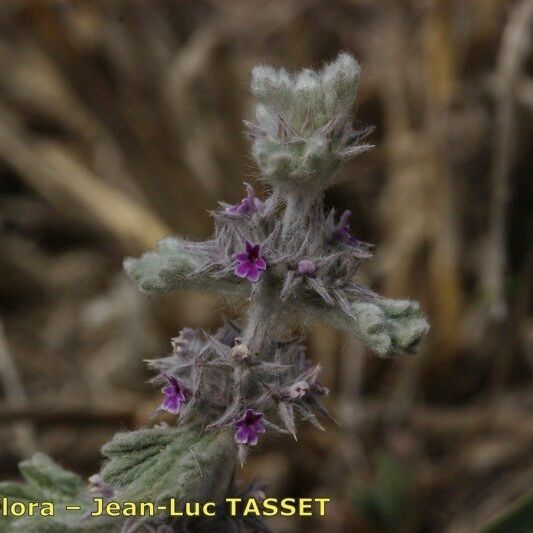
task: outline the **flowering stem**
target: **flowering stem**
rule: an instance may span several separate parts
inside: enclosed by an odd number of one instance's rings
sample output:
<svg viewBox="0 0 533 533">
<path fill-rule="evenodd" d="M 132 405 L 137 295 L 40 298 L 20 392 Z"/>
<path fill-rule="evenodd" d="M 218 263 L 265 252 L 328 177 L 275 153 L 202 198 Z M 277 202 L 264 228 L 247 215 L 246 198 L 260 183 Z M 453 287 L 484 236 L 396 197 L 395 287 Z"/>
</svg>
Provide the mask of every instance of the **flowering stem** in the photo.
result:
<svg viewBox="0 0 533 533">
<path fill-rule="evenodd" d="M 243 334 L 243 341 L 253 354 L 260 354 L 265 347 L 267 336 L 271 337 L 277 333 L 282 306 L 280 297 L 281 287 L 274 290 L 269 284 L 269 278 L 267 273 L 262 281 L 263 286 L 253 300 L 248 310 L 247 321 Z M 299 192 L 294 192 L 287 194 L 285 210 L 283 215 L 281 237 L 280 241 L 282 246 L 289 240 L 298 240 L 298 247 L 304 239 L 309 227 L 314 211 L 321 208 L 322 194 L 303 194 Z"/>
</svg>

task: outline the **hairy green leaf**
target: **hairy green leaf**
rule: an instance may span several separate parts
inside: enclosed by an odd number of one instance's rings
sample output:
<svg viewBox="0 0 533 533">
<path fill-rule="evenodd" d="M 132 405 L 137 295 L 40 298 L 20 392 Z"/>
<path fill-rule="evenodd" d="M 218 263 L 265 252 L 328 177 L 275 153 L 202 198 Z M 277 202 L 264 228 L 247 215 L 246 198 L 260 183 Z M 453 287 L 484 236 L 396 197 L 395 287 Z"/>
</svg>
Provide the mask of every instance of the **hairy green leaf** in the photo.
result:
<svg viewBox="0 0 533 533">
<path fill-rule="evenodd" d="M 116 434 L 112 441 L 103 447 L 102 452 L 108 459 L 102 471 L 102 476 L 105 481 L 119 490 L 119 497 L 124 501 L 148 501 L 158 503 L 174 497 L 178 500 L 199 501 L 211 499 L 223 498 L 231 478 L 235 464 L 236 450 L 234 440 L 228 432 L 211 432 L 201 433 L 194 429 L 184 426 L 177 428 L 160 427 Z"/>
<path fill-rule="evenodd" d="M 81 478 L 75 474 L 65 470 L 46 455 L 37 452 L 31 459 L 19 463 L 19 469 L 26 482 L 6 482 L 0 483 L 0 498 L 7 498 L 9 503 L 20 502 L 25 504 L 34 503 L 51 502 L 54 507 L 54 516 L 41 516 L 38 509 L 34 512 L 34 516 L 25 515 L 21 517 L 5 516 L 0 518 L 0 533 L 16 531 L 33 532 L 102 531 L 113 531 L 114 527 L 110 521 L 94 520 L 85 520 L 83 516 L 91 507 L 91 499 L 86 487 Z M 82 507 L 80 511 L 66 510 L 66 505 L 78 505 Z"/>
</svg>

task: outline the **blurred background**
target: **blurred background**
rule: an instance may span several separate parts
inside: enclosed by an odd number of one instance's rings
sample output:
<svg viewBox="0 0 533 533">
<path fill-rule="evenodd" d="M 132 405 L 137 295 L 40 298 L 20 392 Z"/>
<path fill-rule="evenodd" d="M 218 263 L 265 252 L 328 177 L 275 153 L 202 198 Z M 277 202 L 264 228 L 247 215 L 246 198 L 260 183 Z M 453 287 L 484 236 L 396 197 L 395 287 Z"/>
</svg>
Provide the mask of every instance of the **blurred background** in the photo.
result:
<svg viewBox="0 0 533 533">
<path fill-rule="evenodd" d="M 313 358 L 322 362 L 331 392 L 329 405 L 342 424 L 323 433 L 303 427 L 298 443 L 282 438 L 266 440 L 239 474 L 243 482 L 259 474 L 269 486 L 269 496 L 331 496 L 327 526 L 331 531 L 392 532 L 473 532 L 533 486 L 533 262 L 532 233 L 533 1 L 495 0 L 90 0 L 3 0 L 0 9 L 0 479 L 15 477 L 17 461 L 40 449 L 85 476 L 98 470 L 100 446 L 117 430 L 144 424 L 161 397 L 148 383 L 143 359 L 166 354 L 170 339 L 185 325 L 216 328 L 225 304 L 203 294 L 173 294 L 157 298 L 140 295 L 121 271 L 121 259 L 151 249 L 159 238 L 176 233 L 200 240 L 209 236 L 212 226 L 207 212 L 221 199 L 234 204 L 243 196 L 242 183 L 256 176 L 241 122 L 250 116 L 249 70 L 257 61 L 294 69 L 320 66 L 344 49 L 353 52 L 365 69 L 356 114 L 358 124 L 377 126 L 370 138 L 377 148 L 350 163 L 342 172 L 353 179 L 328 193 L 327 204 L 354 211 L 353 234 L 376 245 L 376 256 L 361 269 L 361 280 L 387 296 L 420 299 L 433 328 L 417 356 L 382 361 L 370 355 L 362 344 L 320 324 L 311 331 L 309 345 Z M 277 532 L 323 531 L 324 521 L 289 519 L 271 523 Z"/>
</svg>

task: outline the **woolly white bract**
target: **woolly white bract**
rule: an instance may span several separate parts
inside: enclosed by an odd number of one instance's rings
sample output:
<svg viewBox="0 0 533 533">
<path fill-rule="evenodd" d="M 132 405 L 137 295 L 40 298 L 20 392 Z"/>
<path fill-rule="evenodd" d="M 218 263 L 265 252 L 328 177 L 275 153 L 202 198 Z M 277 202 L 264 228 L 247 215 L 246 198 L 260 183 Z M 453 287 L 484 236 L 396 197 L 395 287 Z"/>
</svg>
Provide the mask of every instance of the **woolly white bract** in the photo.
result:
<svg viewBox="0 0 533 533">
<path fill-rule="evenodd" d="M 342 52 L 335 61 L 319 72 L 306 69 L 292 76 L 283 69 L 277 70 L 267 66 L 256 66 L 252 72 L 252 92 L 258 101 L 255 110 L 255 123 L 248 123 L 253 144 L 252 153 L 261 171 L 264 180 L 283 191 L 296 187 L 317 191 L 323 190 L 334 183 L 336 171 L 343 160 L 369 149 L 371 145 L 359 143 L 365 132 L 353 131 L 349 112 L 357 94 L 361 70 L 358 64 L 351 55 Z"/>
</svg>

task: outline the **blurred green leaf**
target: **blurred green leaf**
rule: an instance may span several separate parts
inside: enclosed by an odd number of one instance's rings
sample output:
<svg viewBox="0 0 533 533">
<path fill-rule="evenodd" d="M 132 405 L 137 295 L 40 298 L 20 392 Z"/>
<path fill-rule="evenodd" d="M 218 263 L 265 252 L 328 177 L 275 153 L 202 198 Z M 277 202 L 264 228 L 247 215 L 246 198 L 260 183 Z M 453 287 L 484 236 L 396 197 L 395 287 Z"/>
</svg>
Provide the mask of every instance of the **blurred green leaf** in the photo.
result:
<svg viewBox="0 0 533 533">
<path fill-rule="evenodd" d="M 357 510 L 376 531 L 385 532 L 400 531 L 406 520 L 406 509 L 408 505 L 410 496 L 410 483 L 405 469 L 389 455 L 379 454 L 376 460 L 377 477 L 375 483 L 365 486 L 357 487 L 353 494 L 353 503 Z"/>
<path fill-rule="evenodd" d="M 33 516 L 25 516 L 18 518 L 10 516 L 0 517 L 0 533 L 16 531 L 35 532 L 94 531 L 110 531 L 112 527 L 109 521 L 95 520 L 87 521 L 82 519 L 85 512 L 91 508 L 92 501 L 85 485 L 80 477 L 75 474 L 65 470 L 46 455 L 38 453 L 30 459 L 19 464 L 19 469 L 26 482 L 6 482 L 0 483 L 0 498 L 6 497 L 10 503 L 19 502 L 26 504 L 33 502 L 52 502 L 54 506 L 54 516 L 41 516 L 37 513 Z M 80 511 L 65 510 L 66 504 L 82 506 Z"/>
<path fill-rule="evenodd" d="M 533 491 L 513 504 L 507 509 L 482 529 L 482 533 L 531 533 L 533 530 Z"/>
</svg>

